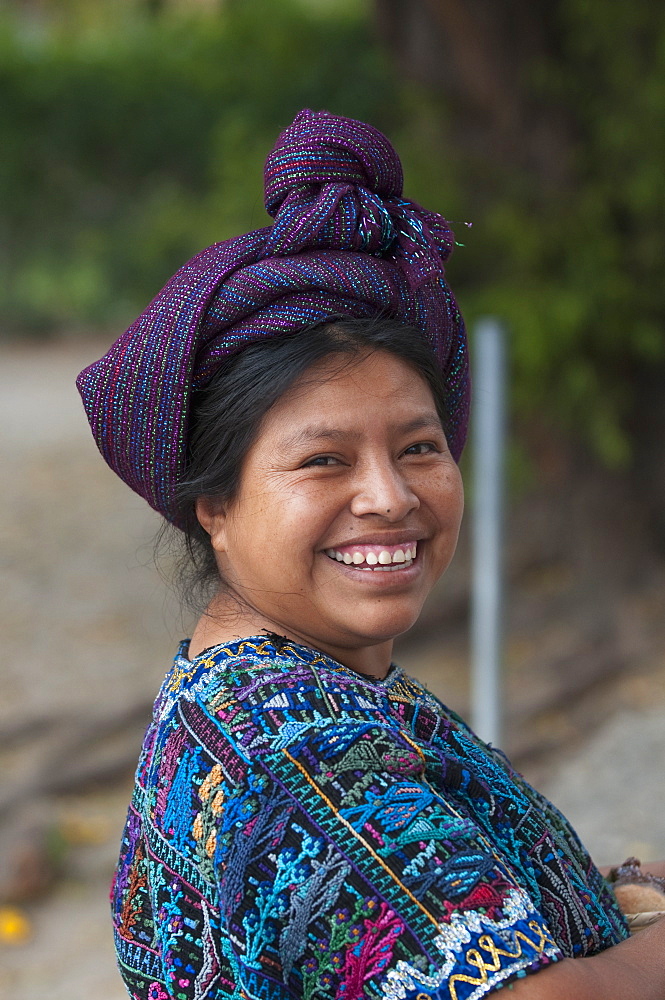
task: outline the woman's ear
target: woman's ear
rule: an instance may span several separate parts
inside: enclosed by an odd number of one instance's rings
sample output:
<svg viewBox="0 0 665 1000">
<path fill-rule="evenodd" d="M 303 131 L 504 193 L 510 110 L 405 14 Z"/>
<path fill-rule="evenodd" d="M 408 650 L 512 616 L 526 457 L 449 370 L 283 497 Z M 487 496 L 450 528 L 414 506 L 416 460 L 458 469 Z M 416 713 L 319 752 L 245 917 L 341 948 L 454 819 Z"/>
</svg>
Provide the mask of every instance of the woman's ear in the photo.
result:
<svg viewBox="0 0 665 1000">
<path fill-rule="evenodd" d="M 195 502 L 195 511 L 198 521 L 210 537 L 212 548 L 217 552 L 225 551 L 225 543 L 226 514 L 222 501 L 215 498 L 203 496 L 198 498 Z"/>
</svg>

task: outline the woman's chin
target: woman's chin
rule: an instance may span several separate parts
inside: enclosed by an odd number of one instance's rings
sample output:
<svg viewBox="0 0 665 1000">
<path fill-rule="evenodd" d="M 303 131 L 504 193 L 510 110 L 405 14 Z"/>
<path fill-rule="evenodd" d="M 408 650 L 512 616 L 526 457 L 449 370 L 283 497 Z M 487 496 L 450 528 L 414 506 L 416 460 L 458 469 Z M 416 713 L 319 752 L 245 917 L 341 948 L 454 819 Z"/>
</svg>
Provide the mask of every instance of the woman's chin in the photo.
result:
<svg viewBox="0 0 665 1000">
<path fill-rule="evenodd" d="M 358 647 L 376 645 L 394 640 L 409 630 L 416 622 L 420 614 L 421 606 L 416 609 L 401 608 L 391 610 L 387 608 L 371 612 L 363 613 L 363 609 L 359 608 L 354 620 L 345 628 L 339 628 L 339 646 L 351 645 L 349 641 L 352 637 Z"/>
</svg>

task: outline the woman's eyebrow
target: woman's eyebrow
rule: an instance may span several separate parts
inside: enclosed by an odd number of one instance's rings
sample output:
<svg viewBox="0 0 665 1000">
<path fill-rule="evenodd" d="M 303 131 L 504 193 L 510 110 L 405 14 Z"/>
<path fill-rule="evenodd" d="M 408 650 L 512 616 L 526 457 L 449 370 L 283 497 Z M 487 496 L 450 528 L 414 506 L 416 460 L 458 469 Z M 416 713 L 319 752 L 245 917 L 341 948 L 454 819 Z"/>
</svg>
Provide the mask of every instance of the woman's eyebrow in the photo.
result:
<svg viewBox="0 0 665 1000">
<path fill-rule="evenodd" d="M 362 436 L 362 432 L 356 428 L 343 428 L 326 425 L 308 425 L 284 440 L 283 444 L 287 447 L 297 447 L 324 440 L 343 441 L 356 441 Z M 392 429 L 399 434 L 407 434 L 422 430 L 435 430 L 441 432 L 442 428 L 441 422 L 438 417 L 433 414 L 423 414 L 404 423 L 395 425 Z"/>
<path fill-rule="evenodd" d="M 428 413 L 417 417 L 395 428 L 402 433 L 409 433 L 421 430 L 442 430 L 442 424 L 440 418 L 435 413 Z"/>
</svg>

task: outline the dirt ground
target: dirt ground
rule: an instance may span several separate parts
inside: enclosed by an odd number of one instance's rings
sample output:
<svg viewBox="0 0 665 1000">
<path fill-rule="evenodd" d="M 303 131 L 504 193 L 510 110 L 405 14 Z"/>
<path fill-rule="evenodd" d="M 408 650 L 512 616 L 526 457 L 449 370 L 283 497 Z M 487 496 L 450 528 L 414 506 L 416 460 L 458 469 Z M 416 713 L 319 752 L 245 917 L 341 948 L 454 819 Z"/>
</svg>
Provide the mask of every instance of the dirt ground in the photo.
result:
<svg viewBox="0 0 665 1000">
<path fill-rule="evenodd" d="M 154 566 L 152 541 L 159 521 L 106 467 L 96 451 L 73 384 L 76 373 L 105 349 L 98 342 L 1 348 L 0 352 L 0 453 L 3 459 L 0 498 L 0 620 L 3 648 L 0 712 L 0 997 L 9 1000 L 120 1000 L 125 995 L 113 960 L 107 896 L 140 739 L 154 694 L 188 624 Z M 583 615 L 564 568 L 555 561 L 517 576 L 506 644 L 507 743 L 522 768 L 569 816 L 599 863 L 620 861 L 629 854 L 665 857 L 665 632 L 665 583 L 655 576 L 637 583 L 612 613 L 612 630 L 601 622 L 597 632 L 581 632 Z M 463 542 L 460 562 L 425 614 L 425 624 L 410 642 L 402 642 L 398 659 L 452 706 L 465 712 L 468 701 L 466 629 L 461 611 L 468 574 Z M 537 662 L 559 664 L 562 669 L 536 672 Z M 562 613 L 544 615 L 543 606 Z M 439 615 L 437 600 L 449 609 Z"/>
</svg>

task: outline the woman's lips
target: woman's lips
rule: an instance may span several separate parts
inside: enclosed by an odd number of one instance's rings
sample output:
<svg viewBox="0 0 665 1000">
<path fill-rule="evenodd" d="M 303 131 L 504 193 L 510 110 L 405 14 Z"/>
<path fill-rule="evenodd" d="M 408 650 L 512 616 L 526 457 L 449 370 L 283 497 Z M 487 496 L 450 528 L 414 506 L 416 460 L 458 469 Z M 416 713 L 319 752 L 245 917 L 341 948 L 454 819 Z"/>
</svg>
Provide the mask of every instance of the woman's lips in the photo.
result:
<svg viewBox="0 0 665 1000">
<path fill-rule="evenodd" d="M 325 553 L 330 558 L 346 565 L 365 570 L 393 570 L 406 568 L 412 564 L 417 554 L 417 541 L 407 541 L 391 545 L 371 544 L 356 544 L 326 549 Z"/>
</svg>

